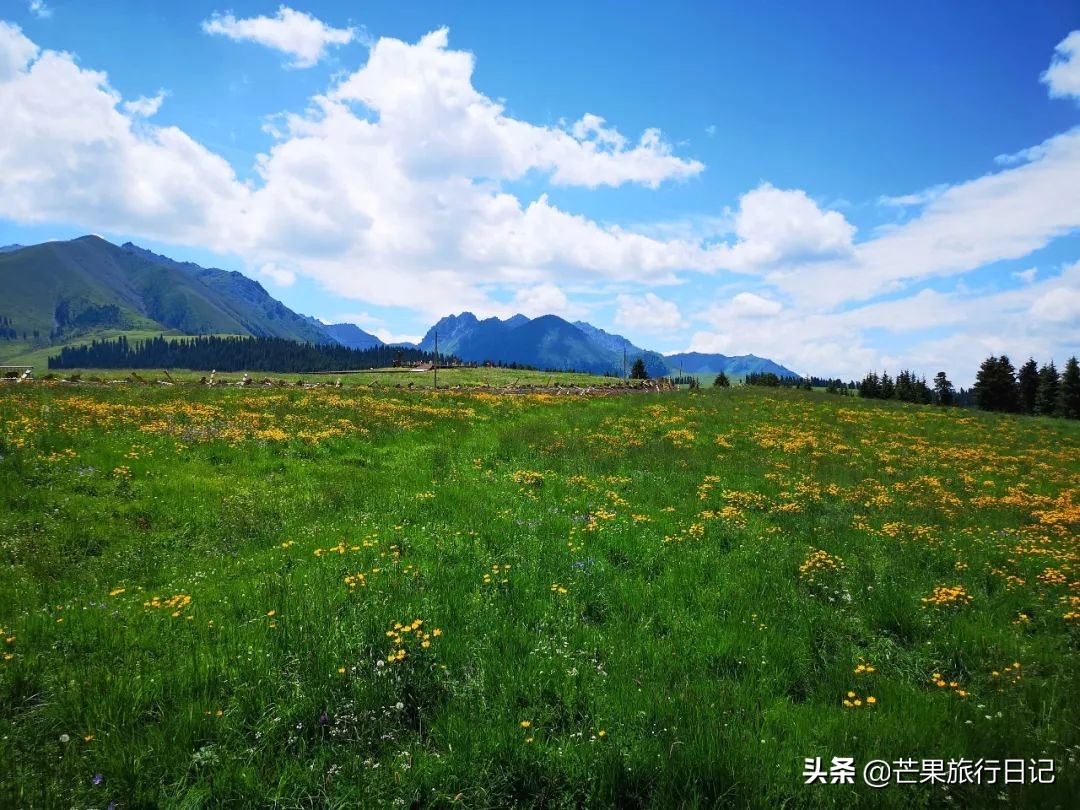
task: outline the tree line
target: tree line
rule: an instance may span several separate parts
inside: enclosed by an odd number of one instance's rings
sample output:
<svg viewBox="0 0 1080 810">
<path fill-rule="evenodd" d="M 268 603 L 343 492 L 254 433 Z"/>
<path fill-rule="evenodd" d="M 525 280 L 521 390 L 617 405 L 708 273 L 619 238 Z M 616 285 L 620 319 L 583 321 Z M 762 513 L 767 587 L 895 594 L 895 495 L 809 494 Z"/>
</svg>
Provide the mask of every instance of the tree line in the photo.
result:
<svg viewBox="0 0 1080 810">
<path fill-rule="evenodd" d="M 404 347 L 381 346 L 365 349 L 354 349 L 337 344 L 313 344 L 271 337 L 205 336 L 178 338 L 158 337 L 130 342 L 124 335 L 114 340 L 96 340 L 86 345 L 62 348 L 59 354 L 48 358 L 49 369 L 100 368 L 174 368 L 206 370 L 293 373 L 364 369 L 391 366 L 395 360 L 428 362 L 435 359 L 432 353 Z"/>
<path fill-rule="evenodd" d="M 981 364 L 973 390 L 977 407 L 984 410 L 1033 415 L 1055 416 L 1080 420 L 1080 364 L 1075 356 L 1066 361 L 1063 372 L 1059 373 L 1052 361 L 1041 366 L 1031 357 L 1016 371 L 1007 355 L 989 357 Z"/>
<path fill-rule="evenodd" d="M 1066 362 L 1063 372 L 1059 373 L 1052 361 L 1041 366 L 1031 358 L 1017 370 L 1006 355 L 988 357 L 981 365 L 973 388 L 956 390 L 943 371 L 938 372 L 931 383 L 909 371 L 900 371 L 894 379 L 886 372 L 879 375 L 875 372 L 868 373 L 856 387 L 859 397 L 901 401 L 919 404 L 955 405 L 1009 413 L 1080 418 L 1080 364 L 1074 356 Z M 843 393 L 841 384 L 826 388 L 831 393 Z"/>
<path fill-rule="evenodd" d="M 810 390 L 812 386 L 809 378 L 786 376 L 780 376 L 773 372 L 750 372 L 744 376 L 743 381 L 744 385 L 764 387 L 780 387 Z"/>
</svg>

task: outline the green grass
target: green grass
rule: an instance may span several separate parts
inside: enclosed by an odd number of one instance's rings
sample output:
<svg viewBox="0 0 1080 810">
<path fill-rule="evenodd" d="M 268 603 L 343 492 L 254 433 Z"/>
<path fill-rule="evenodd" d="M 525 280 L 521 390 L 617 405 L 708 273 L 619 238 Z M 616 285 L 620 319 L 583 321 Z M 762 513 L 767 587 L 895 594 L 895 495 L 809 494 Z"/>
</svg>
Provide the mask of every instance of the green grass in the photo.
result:
<svg viewBox="0 0 1080 810">
<path fill-rule="evenodd" d="M 0 805 L 21 807 L 384 806 L 850 807 L 859 803 L 889 806 L 1071 806 L 1077 792 L 1078 721 L 1077 610 L 1080 432 L 1076 423 L 864 402 L 809 393 L 742 389 L 593 398 L 360 388 L 341 389 L 11 385 L 0 388 L 0 623 L 6 640 L 0 665 Z M 1052 758 L 1058 766 L 1053 786 L 803 785 L 804 757 L 857 759 Z M 418 618 L 429 647 L 404 632 L 406 658 L 386 663 L 399 646 L 387 633 Z M 962 586 L 972 601 L 934 607 L 924 602 L 938 586 Z M 848 690 L 877 704 L 844 708 Z"/>
</svg>

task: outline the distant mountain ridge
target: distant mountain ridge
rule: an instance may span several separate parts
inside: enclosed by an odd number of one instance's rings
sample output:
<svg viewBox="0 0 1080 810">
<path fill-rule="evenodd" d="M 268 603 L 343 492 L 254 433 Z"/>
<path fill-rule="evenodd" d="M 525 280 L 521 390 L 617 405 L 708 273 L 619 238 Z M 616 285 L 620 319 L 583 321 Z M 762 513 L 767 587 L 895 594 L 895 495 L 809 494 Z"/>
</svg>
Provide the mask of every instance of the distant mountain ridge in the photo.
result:
<svg viewBox="0 0 1080 810">
<path fill-rule="evenodd" d="M 377 346 L 384 345 L 383 341 L 376 336 L 364 331 L 354 324 L 350 323 L 343 323 L 339 324 L 320 324 L 322 329 L 337 342 L 349 348 L 360 349 L 365 349 Z"/>
<path fill-rule="evenodd" d="M 780 377 L 800 377 L 800 375 L 771 360 L 751 354 L 732 356 L 693 352 L 666 355 L 665 357 L 670 367 L 685 374 L 719 374 L 722 370 L 725 374 L 744 376 L 751 373 L 773 373 Z"/>
<path fill-rule="evenodd" d="M 18 334 L 35 335 L 29 348 L 60 344 L 83 335 L 122 331 L 160 331 L 194 335 L 225 334 L 280 338 L 315 343 L 332 343 L 362 350 L 387 344 L 352 323 L 328 324 L 295 312 L 271 296 L 258 282 L 238 272 L 180 262 L 128 242 L 118 246 L 94 235 L 30 246 L 12 245 L 0 248 L 0 312 Z M 471 311 L 444 317 L 431 327 L 418 346 L 433 352 L 437 332 L 439 353 L 469 362 L 517 363 L 543 369 L 573 370 L 619 375 L 637 359 L 643 359 L 649 376 L 726 373 L 735 375 L 770 371 L 781 376 L 800 376 L 764 357 L 689 353 L 665 355 L 636 346 L 626 338 L 581 321 L 571 322 L 554 315 L 478 319 Z"/>
<path fill-rule="evenodd" d="M 625 362 L 627 367 L 639 358 L 643 360 L 650 377 L 678 374 L 716 374 L 720 372 L 740 376 L 755 372 L 771 372 L 784 377 L 797 377 L 801 375 L 767 359 L 749 355 L 731 357 L 720 354 L 681 353 L 666 356 L 637 346 L 623 336 L 611 333 L 582 321 L 572 323 L 551 314 L 532 319 L 519 314 L 504 320 L 497 318 L 478 319 L 473 313 L 467 312 L 446 316 L 431 327 L 418 346 L 427 351 L 434 351 L 437 332 L 439 353 L 452 354 L 467 362 L 516 362 L 540 368 L 573 369 L 601 374 L 622 374 Z"/>
</svg>

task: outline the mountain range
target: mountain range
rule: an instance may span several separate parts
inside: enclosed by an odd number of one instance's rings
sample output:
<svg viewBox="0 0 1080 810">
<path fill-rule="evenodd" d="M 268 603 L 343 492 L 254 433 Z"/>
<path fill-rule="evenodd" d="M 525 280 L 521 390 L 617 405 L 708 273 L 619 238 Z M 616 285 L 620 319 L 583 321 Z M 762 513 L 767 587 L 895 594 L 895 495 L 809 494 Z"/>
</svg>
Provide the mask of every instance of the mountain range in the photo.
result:
<svg viewBox="0 0 1080 810">
<path fill-rule="evenodd" d="M 272 297 L 258 282 L 240 273 L 176 261 L 132 244 L 115 245 L 95 235 L 28 246 L 0 246 L 0 317 L 8 326 L 8 341 L 22 344 L 5 351 L 2 339 L 0 349 L 9 358 L 13 351 L 59 345 L 97 334 L 124 331 L 165 331 L 177 334 L 230 334 L 284 338 L 315 343 L 336 343 L 360 350 L 384 344 L 379 338 L 350 323 L 330 324 L 296 313 Z M 418 347 L 434 351 L 437 333 L 439 352 L 469 362 L 517 363 L 544 369 L 569 369 L 604 374 L 621 374 L 625 365 L 641 357 L 650 376 L 727 373 L 736 376 L 754 372 L 773 372 L 782 377 L 799 375 L 763 357 L 692 353 L 665 355 L 636 346 L 627 339 L 582 321 L 570 322 L 554 315 L 479 319 L 469 311 L 444 317 L 429 329 Z"/>
</svg>

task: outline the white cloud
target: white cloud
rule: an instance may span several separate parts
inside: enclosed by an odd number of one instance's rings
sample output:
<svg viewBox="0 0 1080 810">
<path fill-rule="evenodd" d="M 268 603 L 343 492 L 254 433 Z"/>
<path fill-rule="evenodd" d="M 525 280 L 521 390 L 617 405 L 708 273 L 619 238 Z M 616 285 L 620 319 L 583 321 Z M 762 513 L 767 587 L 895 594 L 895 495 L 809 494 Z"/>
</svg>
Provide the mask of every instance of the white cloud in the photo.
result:
<svg viewBox="0 0 1080 810">
<path fill-rule="evenodd" d="M 1013 153 L 1000 154 L 994 157 L 994 163 L 1003 166 L 1012 166 L 1028 162 L 1042 158 L 1046 153 L 1046 144 L 1039 144 L 1034 146 L 1025 148 Z"/>
<path fill-rule="evenodd" d="M 255 183 L 240 183 L 227 163 L 175 128 L 134 122 L 134 114 L 152 112 L 154 99 L 124 102 L 102 73 L 80 68 L 68 53 L 42 53 L 12 25 L 0 29 L 0 105 L 21 114 L 0 133 L 0 215 L 22 222 L 65 221 L 92 228 L 240 253 L 251 267 L 282 267 L 317 280 L 340 295 L 431 312 L 448 309 L 501 310 L 483 290 L 557 284 L 559 277 L 579 283 L 582 270 L 613 279 L 670 279 L 672 271 L 704 262 L 705 251 L 690 242 L 648 238 L 562 211 L 543 197 L 525 204 L 499 186 L 532 170 L 546 172 L 553 181 L 592 185 L 637 182 L 647 186 L 696 173 L 702 165 L 676 157 L 652 129 L 633 144 L 597 117 L 586 115 L 575 126 L 583 141 L 565 129 L 536 126 L 511 117 L 471 85 L 472 55 L 447 49 L 445 31 L 435 32 L 414 45 L 383 39 L 373 48 L 367 64 L 316 99 L 307 113 L 282 115 L 278 143 L 257 161 Z"/>
<path fill-rule="evenodd" d="M 351 323 L 360 327 L 366 330 L 371 327 L 385 324 L 383 320 L 366 312 L 359 313 L 344 313 L 336 315 L 329 319 L 324 317 L 318 318 L 323 324 Z"/>
<path fill-rule="evenodd" d="M 378 114 L 378 123 L 364 134 L 395 143 L 402 169 L 416 179 L 456 173 L 471 178 L 518 179 L 531 169 L 549 173 L 553 184 L 592 187 L 636 182 L 654 188 L 665 180 L 692 177 L 704 169 L 701 163 L 676 157 L 657 129 L 646 130 L 635 145 L 593 113 L 586 113 L 567 130 L 531 124 L 505 115 L 503 106 L 477 91 L 472 84 L 474 57 L 467 52 L 448 49 L 448 30 L 444 28 L 425 35 L 415 45 L 386 37 L 374 44 L 367 64 L 341 82 L 327 96 L 319 99 L 323 112 L 347 113 L 348 105 L 359 104 Z"/>
<path fill-rule="evenodd" d="M 746 317 L 767 317 L 779 314 L 783 306 L 778 302 L 750 292 L 742 292 L 732 298 L 731 304 L 736 313 Z"/>
<path fill-rule="evenodd" d="M 39 51 L 38 47 L 23 34 L 19 26 L 0 20 L 0 81 L 6 81 L 23 71 L 28 63 L 36 57 Z"/>
<path fill-rule="evenodd" d="M 237 41 L 252 41 L 294 57 L 290 67 L 305 68 L 313 66 L 326 55 L 327 49 L 331 46 L 348 44 L 358 35 L 354 28 L 337 29 L 329 26 L 313 16 L 281 5 L 275 17 L 260 16 L 238 20 L 232 13 L 223 14 L 215 13 L 201 24 L 203 31 L 209 34 L 223 35 Z"/>
<path fill-rule="evenodd" d="M 560 313 L 566 311 L 569 302 L 564 292 L 556 285 L 549 283 L 545 283 L 530 287 L 521 289 L 516 292 L 510 308 L 527 316 L 534 317 L 541 315 Z"/>
<path fill-rule="evenodd" d="M 1050 65 L 1039 79 L 1048 86 L 1048 92 L 1051 97 L 1073 97 L 1080 100 L 1080 30 L 1074 30 L 1056 46 Z"/>
<path fill-rule="evenodd" d="M 372 330 L 365 330 L 373 334 L 385 343 L 389 344 L 402 343 L 409 343 L 418 344 L 423 340 L 423 335 L 413 334 L 403 334 L 394 333 L 386 329 L 381 328 Z"/>
<path fill-rule="evenodd" d="M 690 341 L 687 351 L 711 354 L 715 353 L 724 354 L 728 353 L 734 340 L 730 334 L 700 331 L 694 333 Z"/>
<path fill-rule="evenodd" d="M 278 286 L 290 286 L 296 282 L 296 274 L 289 270 L 280 267 L 272 263 L 262 265 L 257 272 Z"/>
<path fill-rule="evenodd" d="M 70 54 L 47 51 L 41 52 L 12 26 L 0 24 L 0 108 L 9 112 L 4 126 L 0 128 L 0 215 L 23 223 L 64 222 L 79 224 L 93 230 L 123 233 L 215 249 L 227 246 L 237 238 L 235 212 L 244 206 L 250 190 L 238 182 L 229 164 L 174 127 L 133 126 L 133 120 L 117 109 L 121 97 L 110 87 L 104 73 L 79 68 Z"/>
<path fill-rule="evenodd" d="M 896 196 L 881 196 L 878 200 L 878 205 L 883 206 L 904 208 L 923 205 L 934 200 L 949 188 L 947 184 L 939 184 L 913 193 Z M 1008 156 L 998 156 L 1004 158 Z"/>
<path fill-rule="evenodd" d="M 1080 228 L 1080 127 L 1050 138 L 1033 151 L 1031 161 L 950 187 L 922 209 L 918 216 L 876 238 L 857 244 L 849 257 L 812 266 L 792 264 L 772 272 L 767 279 L 791 295 L 816 306 L 837 305 L 847 301 L 865 300 L 884 291 L 901 288 L 919 279 L 964 273 L 998 261 L 1023 257 L 1060 236 Z"/>
<path fill-rule="evenodd" d="M 123 102 L 122 107 L 124 111 L 133 117 L 149 118 L 156 114 L 160 108 L 167 93 L 164 89 L 160 89 L 156 95 L 148 97 L 143 96 L 136 99 Z"/>
<path fill-rule="evenodd" d="M 28 7 L 31 14 L 40 19 L 46 19 L 52 16 L 53 12 L 51 8 L 42 0 L 29 0 Z"/>
<path fill-rule="evenodd" d="M 1038 269 L 1035 266 L 1024 270 L 1011 273 L 1011 277 L 1015 278 L 1029 284 L 1034 281 L 1038 273 Z"/>
<path fill-rule="evenodd" d="M 728 248 L 724 263 L 735 269 L 754 271 L 782 263 L 807 262 L 851 254 L 855 229 L 838 211 L 823 211 L 803 190 L 782 190 L 765 183 L 741 197 L 734 224 L 737 241 Z"/>
<path fill-rule="evenodd" d="M 823 311 L 803 306 L 787 309 L 768 319 L 734 319 L 729 308 L 715 307 L 702 315 L 714 330 L 695 332 L 690 342 L 690 350 L 734 354 L 753 353 L 766 356 L 799 372 L 859 379 L 870 370 L 909 368 L 928 377 L 943 369 L 957 385 L 970 386 L 979 364 L 989 353 L 1048 359 L 1073 354 L 1080 343 L 1080 261 L 1063 269 L 1058 275 L 1021 287 L 983 295 L 938 292 L 927 287 L 907 296 L 839 311 Z M 866 343 L 867 330 L 881 330 L 908 336 L 901 358 Z M 919 333 L 950 327 L 952 336 L 918 339 Z"/>
<path fill-rule="evenodd" d="M 614 318 L 615 324 L 648 333 L 669 333 L 683 327 L 683 319 L 676 302 L 663 299 L 653 293 L 649 292 L 641 296 L 623 295 L 617 296 L 617 309 Z"/>
<path fill-rule="evenodd" d="M 697 319 L 720 329 L 726 329 L 743 321 L 775 318 L 784 310 L 783 306 L 779 301 L 751 292 L 743 291 L 728 299 L 715 302 L 699 314 Z"/>
<path fill-rule="evenodd" d="M 1080 323 L 1080 288 L 1064 288 L 1052 289 L 1043 294 L 1032 303 L 1030 313 L 1036 320 L 1052 323 L 1067 323 L 1076 324 Z"/>
<path fill-rule="evenodd" d="M 715 136 L 717 129 L 717 125 L 711 124 L 705 127 L 705 131 L 708 136 L 711 137 Z"/>
</svg>

